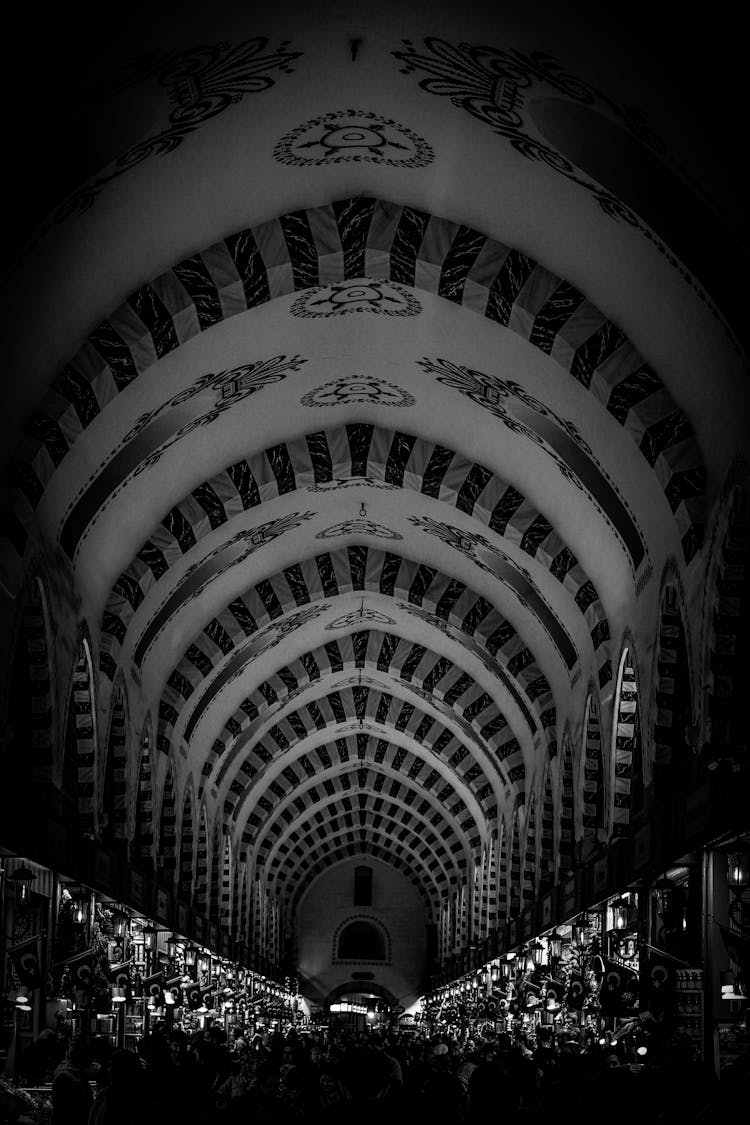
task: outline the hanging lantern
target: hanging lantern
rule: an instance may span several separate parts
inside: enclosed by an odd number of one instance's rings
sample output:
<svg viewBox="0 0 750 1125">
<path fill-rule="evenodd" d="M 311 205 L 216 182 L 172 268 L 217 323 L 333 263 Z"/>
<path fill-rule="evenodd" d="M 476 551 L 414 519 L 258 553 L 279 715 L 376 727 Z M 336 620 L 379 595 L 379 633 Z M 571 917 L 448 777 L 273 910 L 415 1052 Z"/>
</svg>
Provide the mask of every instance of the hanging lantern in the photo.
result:
<svg viewBox="0 0 750 1125">
<path fill-rule="evenodd" d="M 36 877 L 35 872 L 22 864 L 13 871 L 9 877 L 14 884 L 16 889 L 16 902 L 18 906 L 25 906 L 29 904 L 31 893 L 31 886 Z"/>
<path fill-rule="evenodd" d="M 198 952 L 198 947 L 193 943 L 189 943 L 186 947 L 184 952 L 185 964 L 187 968 L 194 968 L 196 965 L 196 960 Z"/>
<path fill-rule="evenodd" d="M 743 888 L 750 884 L 750 853 L 739 851 L 727 854 L 727 884 L 733 888 Z"/>
<path fill-rule="evenodd" d="M 550 959 L 555 960 L 560 959 L 562 952 L 562 937 L 555 929 L 547 936 L 547 942 L 548 952 Z"/>
<path fill-rule="evenodd" d="M 617 930 L 623 930 L 627 925 L 628 919 L 629 903 L 626 897 L 621 897 L 614 900 L 611 904 L 613 928 Z"/>
<path fill-rule="evenodd" d="M 530 947 L 528 951 L 534 968 L 538 968 L 544 965 L 546 961 L 546 951 L 544 945 L 538 941 L 535 941 Z"/>
<path fill-rule="evenodd" d="M 674 909 L 677 887 L 673 882 L 666 877 L 662 877 L 653 884 L 652 888 L 655 893 L 656 899 L 656 908 L 658 913 L 663 917 L 672 915 Z"/>
<path fill-rule="evenodd" d="M 156 941 L 157 928 L 151 924 L 143 927 L 143 941 L 144 949 L 150 951 L 154 949 Z"/>
<path fill-rule="evenodd" d="M 490 983 L 495 984 L 499 981 L 501 972 L 499 962 L 493 962 L 490 971 Z"/>
</svg>

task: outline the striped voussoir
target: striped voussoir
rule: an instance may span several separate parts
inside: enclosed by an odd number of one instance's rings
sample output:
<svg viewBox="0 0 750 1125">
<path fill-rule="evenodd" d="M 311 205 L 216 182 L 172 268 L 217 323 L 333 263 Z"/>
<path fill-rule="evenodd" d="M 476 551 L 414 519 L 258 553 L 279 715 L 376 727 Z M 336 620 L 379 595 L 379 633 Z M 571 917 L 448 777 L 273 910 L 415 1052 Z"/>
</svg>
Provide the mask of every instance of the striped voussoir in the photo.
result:
<svg viewBox="0 0 750 1125">
<path fill-rule="evenodd" d="M 134 850 L 139 859 L 151 865 L 153 864 L 154 824 L 154 792 L 151 760 L 149 746 L 143 746 L 139 765 L 136 798 Z"/>
<path fill-rule="evenodd" d="M 655 690 L 656 720 L 654 726 L 654 766 L 666 768 L 679 764 L 685 753 L 690 752 L 685 736 L 686 716 L 680 725 L 677 715 L 678 695 L 685 686 L 689 695 L 689 667 L 687 643 L 676 590 L 669 585 L 663 591 L 659 622 L 656 663 L 657 680 Z"/>
<path fill-rule="evenodd" d="M 676 521 L 686 561 L 693 557 L 701 541 L 706 474 L 692 428 L 661 382 L 622 331 L 572 286 L 520 252 L 448 220 L 387 201 L 356 197 L 297 212 L 240 232 L 204 250 L 137 290 L 97 328 L 60 374 L 28 424 L 13 463 L 14 500 L 5 520 L 4 535 L 19 558 L 23 556 L 34 513 L 52 476 L 82 432 L 118 394 L 165 355 L 218 322 L 279 297 L 314 286 L 334 284 L 359 277 L 393 281 L 438 295 L 505 327 L 558 362 L 625 429 L 655 473 Z"/>
<path fill-rule="evenodd" d="M 334 724 L 328 729 L 311 727 L 310 736 L 295 750 L 293 744 L 283 755 L 284 768 L 274 770 L 271 780 L 264 778 L 271 756 L 260 750 L 243 756 L 225 806 L 244 830 L 243 841 L 252 843 L 266 820 L 285 802 L 296 795 L 299 787 L 322 772 L 348 777 L 350 764 L 358 770 L 370 769 L 375 773 L 371 780 L 375 791 L 379 792 L 389 778 L 394 793 L 402 783 L 410 791 L 420 791 L 428 797 L 436 796 L 439 802 L 450 800 L 450 808 L 455 815 L 466 810 L 458 795 L 459 784 L 463 782 L 480 811 L 476 815 L 491 823 L 496 813 L 493 791 L 479 770 L 475 769 L 460 743 L 442 734 L 418 750 L 404 747 L 405 736 L 394 736 L 385 726 L 379 738 L 367 738 L 365 746 L 359 733 L 346 733 Z M 461 823 L 475 840 L 478 829 L 471 818 Z M 331 776 L 325 782 L 332 790 L 346 783 Z M 435 759 L 445 760 L 445 766 L 442 771 L 435 765 Z M 444 747 L 454 751 L 449 758 Z M 300 741 L 295 734 L 293 743 Z"/>
<path fill-rule="evenodd" d="M 518 811 L 514 815 L 511 831 L 508 893 L 509 912 L 511 916 L 518 914 L 525 901 L 523 890 L 520 836 L 520 827 Z"/>
<path fill-rule="evenodd" d="M 560 760 L 560 806 L 559 817 L 560 829 L 558 849 L 559 853 L 559 871 L 561 875 L 573 869 L 575 865 L 575 792 L 572 745 L 567 731 L 563 738 Z"/>
<path fill-rule="evenodd" d="M 48 639 L 48 626 L 44 597 L 40 583 L 37 578 L 30 586 L 24 602 L 21 618 L 21 644 L 24 650 L 27 663 L 29 686 L 31 696 L 30 737 L 33 758 L 32 777 L 37 784 L 51 783 L 53 773 L 52 718 L 53 704 L 50 671 L 51 666 Z"/>
<path fill-rule="evenodd" d="M 195 842 L 194 806 L 192 792 L 188 789 L 185 795 L 181 825 L 180 838 L 178 877 L 178 895 L 181 900 L 188 903 L 193 902 L 193 888 L 195 864 L 194 846 Z"/>
<path fill-rule="evenodd" d="M 226 835 L 224 841 L 219 914 L 221 924 L 228 928 L 231 923 L 232 901 L 232 870 L 233 866 L 230 839 Z"/>
<path fill-rule="evenodd" d="M 112 705 L 108 744 L 104 775 L 104 794 L 102 802 L 102 812 L 100 820 L 104 836 L 109 840 L 124 839 L 128 837 L 128 767 L 127 722 L 123 688 L 118 686 L 115 692 Z"/>
<path fill-rule="evenodd" d="M 533 899 L 537 891 L 538 869 L 537 842 L 537 803 L 536 794 L 532 793 L 528 807 L 526 821 L 525 840 L 523 850 L 523 862 L 522 877 L 523 897 L 529 900 Z"/>
<path fill-rule="evenodd" d="M 470 854 L 472 846 L 467 834 L 477 832 L 479 827 L 473 818 L 465 815 L 460 823 L 457 818 L 466 807 L 457 796 L 455 788 L 448 786 L 448 800 L 439 800 L 431 788 L 421 785 L 417 776 L 399 774 L 399 770 L 384 762 L 376 765 L 366 760 L 366 766 L 351 770 L 345 760 L 342 770 L 332 766 L 324 770 L 324 780 L 316 780 L 320 775 L 309 776 L 288 788 L 261 792 L 244 826 L 243 841 L 258 851 L 259 855 L 265 854 L 287 829 L 313 817 L 320 827 L 325 823 L 319 813 L 329 807 L 328 816 L 339 814 L 342 802 L 350 806 L 352 790 L 356 792 L 358 807 L 364 809 L 370 806 L 376 817 L 388 811 L 392 817 L 400 813 L 407 823 L 426 820 L 440 830 L 442 838 L 453 856 Z M 365 793 L 361 780 L 372 783 L 373 793 Z"/>
<path fill-rule="evenodd" d="M 198 826 L 198 832 L 195 863 L 194 891 L 193 898 L 195 908 L 201 915 L 206 916 L 208 908 L 209 880 L 209 865 L 207 817 L 205 805 L 201 805 Z"/>
<path fill-rule="evenodd" d="M 366 852 L 362 851 L 362 842 L 357 830 L 337 834 L 326 842 L 316 846 L 309 852 L 304 853 L 306 861 L 296 885 L 290 889 L 290 895 L 286 901 L 287 909 L 294 913 L 305 892 L 320 874 L 334 864 L 342 860 L 353 857 L 361 860 L 365 857 L 378 859 L 399 871 L 413 884 L 425 904 L 429 916 L 434 917 L 440 909 L 440 896 L 424 880 L 397 846 L 389 841 L 367 843 Z"/>
<path fill-rule="evenodd" d="M 221 877 L 223 856 L 222 851 L 222 837 L 218 817 L 217 819 L 210 855 L 210 879 L 208 891 L 208 917 L 213 922 L 218 922 L 220 905 L 221 889 Z"/>
<path fill-rule="evenodd" d="M 113 585 L 104 611 L 100 667 L 110 678 L 114 676 L 118 655 L 136 610 L 171 565 L 232 518 L 277 496 L 310 486 L 320 487 L 327 482 L 365 478 L 385 482 L 395 488 L 408 488 L 449 504 L 470 515 L 544 565 L 567 590 L 586 622 L 597 657 L 600 683 L 611 678 L 608 623 L 594 583 L 545 517 L 520 493 L 484 467 L 445 448 L 399 432 L 361 424 L 311 434 L 236 463 L 201 484 L 169 511 Z M 140 666 L 157 634 L 153 628 L 144 630 L 134 653 Z"/>
<path fill-rule="evenodd" d="M 604 768 L 602 756 L 599 702 L 597 696 L 592 693 L 587 700 L 584 729 L 584 767 L 582 793 L 583 816 L 582 814 L 583 838 L 596 840 L 598 828 L 604 828 Z"/>
<path fill-rule="evenodd" d="M 542 801 L 540 805 L 541 823 L 539 870 L 540 885 L 547 888 L 553 885 L 555 880 L 555 845 L 554 836 L 555 814 L 552 774 L 549 763 L 546 764 Z"/>
<path fill-rule="evenodd" d="M 164 881 L 170 886 L 176 878 L 177 860 L 176 807 L 173 772 L 171 762 L 166 775 L 161 805 L 161 814 L 159 819 L 158 836 L 159 841 L 157 859 L 159 869 Z"/>
<path fill-rule="evenodd" d="M 456 886 L 460 877 L 455 862 L 434 831 L 418 821 L 411 825 L 402 817 L 380 815 L 378 828 L 374 814 L 366 812 L 360 817 L 357 802 L 350 802 L 349 807 L 332 810 L 326 836 L 335 841 L 337 835 L 351 834 L 366 843 L 377 842 L 384 846 L 392 840 L 394 847 L 401 846 L 408 855 L 412 868 L 420 873 L 423 882 L 445 892 L 448 886 Z M 303 872 L 304 868 L 294 850 L 299 847 L 303 856 L 309 855 L 322 841 L 318 825 L 310 823 L 309 817 L 291 828 L 274 846 L 269 842 L 269 865 L 266 869 L 268 884 L 288 882 L 293 884 Z"/>
<path fill-rule="evenodd" d="M 483 597 L 459 581 L 402 556 L 358 545 L 310 558 L 264 580 L 233 601 L 204 627 L 168 676 L 159 707 L 159 749 L 168 752 L 173 729 L 187 701 L 201 689 L 191 706 L 183 737 L 188 741 L 205 708 L 223 686 L 219 678 L 235 668 L 226 656 L 242 659 L 243 648 L 256 632 L 299 607 L 320 604 L 322 599 L 357 590 L 401 598 L 418 608 L 424 606 L 440 621 L 450 624 L 459 634 L 455 639 L 474 652 L 461 635 L 477 640 L 479 652 L 493 658 L 495 672 L 524 714 L 531 730 L 542 729 L 551 755 L 555 745 L 555 712 L 551 689 L 536 660 L 511 624 Z"/>
<path fill-rule="evenodd" d="M 642 769 L 641 755 L 636 754 L 636 743 L 640 741 L 640 714 L 637 679 L 634 667 L 627 655 L 622 666 L 617 705 L 615 746 L 613 836 L 628 837 L 631 812 L 631 786 L 634 768 Z"/>
<path fill-rule="evenodd" d="M 90 832 L 95 828 L 96 735 L 95 728 L 91 664 L 87 643 L 83 641 L 73 673 L 70 704 L 72 722 L 70 726 L 74 736 L 75 770 L 78 820 L 81 831 Z"/>
<path fill-rule="evenodd" d="M 478 736 L 491 748 L 495 761 L 504 764 L 503 775 L 514 769 L 521 762 L 519 745 L 508 746 L 513 734 L 502 714 L 484 690 L 447 659 L 390 633 L 367 630 L 350 634 L 302 656 L 259 685 L 229 717 L 213 743 L 204 763 L 203 778 L 210 778 L 221 761 L 215 783 L 220 784 L 225 780 L 225 764 L 241 738 L 242 749 L 306 688 L 305 696 L 314 714 L 314 698 L 327 693 L 335 722 L 342 723 L 348 718 L 340 693 L 359 710 L 348 717 L 394 722 L 399 707 L 403 726 L 411 719 L 402 700 L 392 701 L 387 686 L 374 679 L 361 684 L 350 676 L 341 678 L 346 669 L 366 670 L 396 676 L 410 697 L 412 688 L 418 687 L 420 704 L 428 702 L 454 723 L 458 717 L 470 725 L 470 743 Z M 420 722 L 409 725 L 419 743 L 425 738 L 436 721 L 419 706 Z M 310 725 L 303 720 L 301 728 L 295 730 L 297 737 L 305 737 Z M 327 682 L 337 676 L 337 681 L 332 685 Z M 297 724 L 297 718 L 285 720 Z M 338 694 L 330 694 L 332 686 Z"/>
</svg>

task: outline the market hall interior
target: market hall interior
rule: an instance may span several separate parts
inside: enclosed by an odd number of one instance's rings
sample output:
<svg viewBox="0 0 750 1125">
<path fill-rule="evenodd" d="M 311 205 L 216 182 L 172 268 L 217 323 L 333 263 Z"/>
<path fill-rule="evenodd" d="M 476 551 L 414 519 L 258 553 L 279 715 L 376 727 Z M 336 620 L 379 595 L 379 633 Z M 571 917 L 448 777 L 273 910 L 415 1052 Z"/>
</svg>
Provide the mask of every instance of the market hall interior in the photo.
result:
<svg viewBox="0 0 750 1125">
<path fill-rule="evenodd" d="M 750 828 L 746 720 L 740 704 L 748 646 L 747 208 L 743 190 L 741 58 L 719 4 L 711 24 L 655 20 L 660 5 L 630 5 L 621 23 L 593 4 L 326 3 L 324 10 L 282 0 L 275 4 L 132 5 L 115 34 L 84 4 L 77 12 L 15 13 L 6 152 L 14 155 L 3 214 L 2 304 L 4 353 L 0 575 L 0 825 L 3 1052 L 8 1066 L 64 1002 L 71 1021 L 125 1020 L 67 970 L 94 949 L 102 978 L 122 959 L 127 978 L 175 980 L 176 1013 L 249 1023 L 383 1020 L 412 1030 L 535 1035 L 543 1026 L 613 1031 L 647 1011 L 716 1073 L 747 1038 Z M 38 958 L 39 985 L 24 985 L 19 950 Z M 134 1029 L 150 1019 L 144 997 L 126 1005 Z M 187 981 L 206 986 L 191 1008 Z"/>
</svg>

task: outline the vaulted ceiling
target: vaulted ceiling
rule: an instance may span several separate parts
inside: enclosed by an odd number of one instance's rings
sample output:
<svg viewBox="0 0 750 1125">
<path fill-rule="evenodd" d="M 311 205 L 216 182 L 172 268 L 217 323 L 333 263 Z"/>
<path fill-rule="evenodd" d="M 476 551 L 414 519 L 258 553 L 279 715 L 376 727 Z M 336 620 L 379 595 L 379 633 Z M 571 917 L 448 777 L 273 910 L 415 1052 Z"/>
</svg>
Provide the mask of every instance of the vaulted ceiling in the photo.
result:
<svg viewBox="0 0 750 1125">
<path fill-rule="evenodd" d="M 117 685 L 125 685 L 133 730 L 152 724 L 159 761 L 170 761 L 180 795 L 189 787 L 253 862 L 272 867 L 297 847 L 290 903 L 329 860 L 366 841 L 413 878 L 428 903 L 540 787 L 566 733 L 577 736 L 591 684 L 610 715 L 622 636 L 653 646 L 661 575 L 667 562 L 695 589 L 712 504 L 747 440 L 744 288 L 739 280 L 747 227 L 732 181 L 734 153 L 709 126 L 707 71 L 694 72 L 699 39 L 684 28 L 648 40 L 637 22 L 615 29 L 585 4 L 574 18 L 551 5 L 381 4 L 368 11 L 330 3 L 319 11 L 283 2 L 263 8 L 219 3 L 192 14 L 170 4 L 108 36 L 90 22 L 49 24 L 33 61 L 30 36 L 20 68 L 34 83 L 18 119 L 3 291 L 7 386 L 3 441 L 11 471 L 3 528 L 3 612 L 8 622 L 35 558 L 57 575 L 54 609 L 62 667 L 85 621 L 94 653 L 102 730 Z M 717 115 L 733 119 L 731 84 L 709 68 Z M 319 848 L 347 812 L 357 825 L 328 852 Z"/>
</svg>

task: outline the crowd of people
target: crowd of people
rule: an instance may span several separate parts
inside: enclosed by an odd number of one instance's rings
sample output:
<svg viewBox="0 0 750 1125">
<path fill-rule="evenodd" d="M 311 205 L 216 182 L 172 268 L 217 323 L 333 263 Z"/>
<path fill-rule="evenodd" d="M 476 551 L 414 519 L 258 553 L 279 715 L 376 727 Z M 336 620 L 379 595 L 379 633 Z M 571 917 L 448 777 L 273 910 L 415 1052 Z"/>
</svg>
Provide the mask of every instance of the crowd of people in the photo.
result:
<svg viewBox="0 0 750 1125">
<path fill-rule="evenodd" d="M 718 1084 L 709 1071 L 676 1052 L 651 1062 L 634 1062 L 624 1046 L 608 1036 L 601 1040 L 538 1034 L 533 1042 L 500 1033 L 474 1037 L 421 1031 L 357 1031 L 336 1025 L 320 1032 L 293 1029 L 230 1037 L 218 1026 L 191 1034 L 155 1026 L 135 1050 L 113 1048 L 91 1065 L 91 1046 L 75 1041 L 53 1075 L 51 1125 L 224 1125 L 241 1122 L 245 1125 L 398 1125 L 426 1121 L 433 1125 L 510 1125 L 546 1121 L 579 1123 L 594 1114 L 609 1113 L 647 1125 L 725 1122 L 727 1110 L 738 1097 L 748 1105 L 748 1067 Z"/>
</svg>

